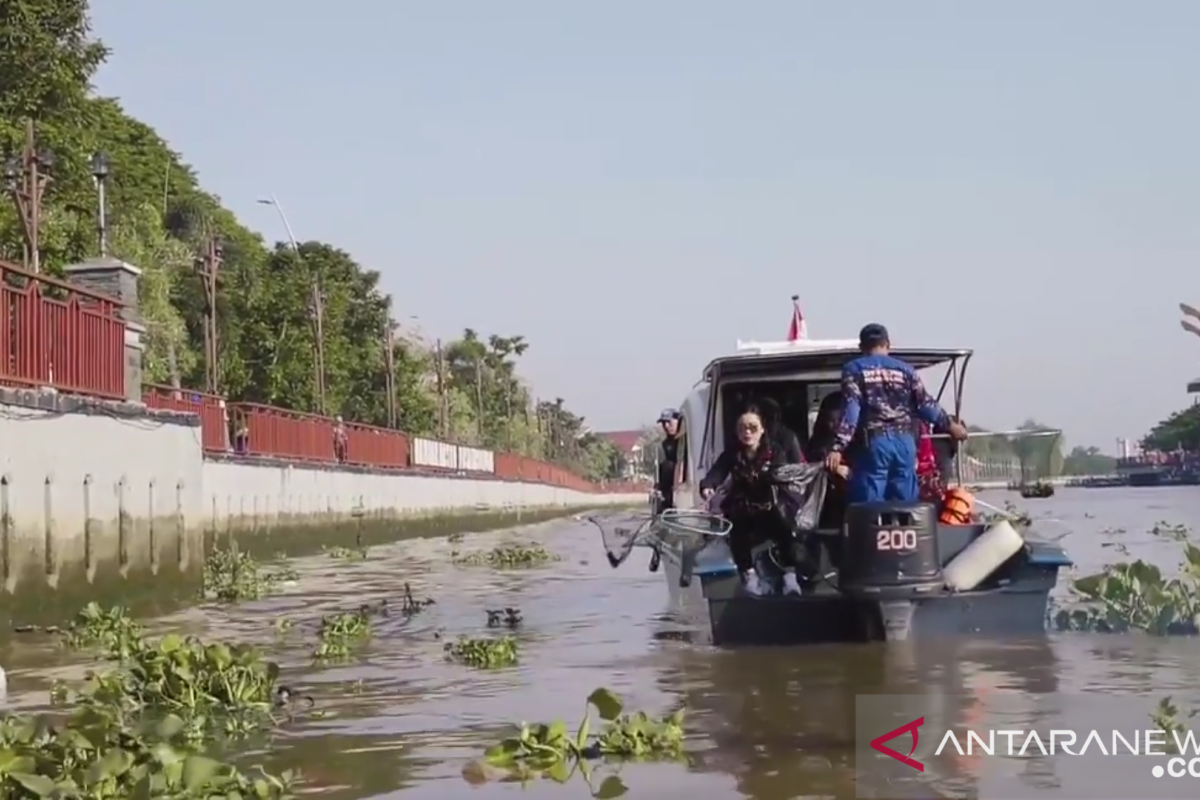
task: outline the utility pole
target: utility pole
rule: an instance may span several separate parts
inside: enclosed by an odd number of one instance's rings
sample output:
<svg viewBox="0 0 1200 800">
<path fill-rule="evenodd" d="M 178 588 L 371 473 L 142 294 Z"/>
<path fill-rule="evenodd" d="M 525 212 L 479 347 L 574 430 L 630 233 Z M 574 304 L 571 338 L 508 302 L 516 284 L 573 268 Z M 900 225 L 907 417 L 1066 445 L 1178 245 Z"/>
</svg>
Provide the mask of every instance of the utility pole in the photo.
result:
<svg viewBox="0 0 1200 800">
<path fill-rule="evenodd" d="M 323 322 L 324 318 L 323 295 L 320 287 L 319 278 L 314 269 L 311 284 L 311 290 L 310 311 L 313 325 L 314 337 L 314 369 L 317 390 L 318 412 L 321 416 L 326 414 L 326 393 L 324 355 L 324 337 Z"/>
<path fill-rule="evenodd" d="M 477 357 L 475 361 L 475 384 L 477 428 L 477 438 L 479 447 L 484 445 L 484 415 L 482 385 L 482 359 Z"/>
<path fill-rule="evenodd" d="M 397 427 L 398 417 L 396 403 L 396 381 L 394 355 L 394 328 L 390 317 L 386 323 L 384 338 L 384 350 L 386 377 L 387 411 L 388 427 L 393 429 Z"/>
<path fill-rule="evenodd" d="M 17 207 L 24 238 L 24 267 L 35 274 L 40 272 L 40 217 L 44 193 L 51 180 L 49 172 L 54 162 L 52 154 L 37 147 L 35 130 L 32 120 L 27 120 L 24 146 L 22 155 L 8 160 L 4 167 L 4 187 L 13 197 Z"/>
<path fill-rule="evenodd" d="M 223 243 L 219 236 L 209 236 L 205 241 L 201 255 L 197 262 L 198 271 L 203 284 L 205 300 L 204 338 L 206 373 L 206 391 L 211 394 L 219 394 L 219 377 L 217 311 L 217 297 L 218 277 L 223 261 Z"/>
<path fill-rule="evenodd" d="M 448 441 L 448 406 L 444 359 L 443 354 L 442 343 L 439 337 L 436 341 L 435 355 L 436 359 L 436 375 L 439 415 L 439 425 L 440 437 L 442 441 Z"/>
</svg>

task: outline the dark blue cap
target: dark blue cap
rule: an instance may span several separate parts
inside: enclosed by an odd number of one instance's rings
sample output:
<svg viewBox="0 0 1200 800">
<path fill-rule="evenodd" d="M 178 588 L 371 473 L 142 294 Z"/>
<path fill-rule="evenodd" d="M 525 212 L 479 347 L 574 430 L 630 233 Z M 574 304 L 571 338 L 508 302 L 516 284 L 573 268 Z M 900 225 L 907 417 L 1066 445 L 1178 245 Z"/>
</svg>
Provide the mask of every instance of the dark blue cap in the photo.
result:
<svg viewBox="0 0 1200 800">
<path fill-rule="evenodd" d="M 680 415 L 678 411 L 674 409 L 669 408 L 662 411 L 658 419 L 660 423 L 679 419 Z"/>
<path fill-rule="evenodd" d="M 886 327 L 878 323 L 871 323 L 866 325 L 860 330 L 859 341 L 861 347 L 876 346 L 885 343 L 889 341 L 889 335 Z"/>
</svg>

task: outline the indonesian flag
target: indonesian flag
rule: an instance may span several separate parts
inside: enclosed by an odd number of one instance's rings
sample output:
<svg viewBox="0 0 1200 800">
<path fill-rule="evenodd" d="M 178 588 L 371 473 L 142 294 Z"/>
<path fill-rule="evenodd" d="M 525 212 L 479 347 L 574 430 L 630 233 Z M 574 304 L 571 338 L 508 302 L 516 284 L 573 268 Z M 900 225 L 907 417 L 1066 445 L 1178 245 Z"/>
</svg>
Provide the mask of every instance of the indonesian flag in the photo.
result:
<svg viewBox="0 0 1200 800">
<path fill-rule="evenodd" d="M 792 296 L 793 306 L 793 313 L 787 336 L 787 342 L 793 342 L 807 338 L 807 326 L 799 304 L 799 295 Z"/>
</svg>

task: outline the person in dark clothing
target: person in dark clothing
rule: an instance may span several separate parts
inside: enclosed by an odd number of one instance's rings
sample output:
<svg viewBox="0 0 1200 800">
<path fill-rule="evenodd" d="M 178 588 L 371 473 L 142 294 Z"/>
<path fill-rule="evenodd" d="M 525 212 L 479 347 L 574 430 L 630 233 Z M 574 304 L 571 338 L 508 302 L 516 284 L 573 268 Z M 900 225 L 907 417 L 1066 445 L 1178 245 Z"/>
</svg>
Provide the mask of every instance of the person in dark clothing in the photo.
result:
<svg viewBox="0 0 1200 800">
<path fill-rule="evenodd" d="M 660 443 L 656 488 L 662 498 L 659 510 L 674 508 L 674 496 L 675 476 L 679 455 L 680 433 L 679 428 L 681 416 L 675 409 L 666 409 L 660 415 L 658 422 L 663 432 L 663 437 Z"/>
<path fill-rule="evenodd" d="M 844 411 L 844 396 L 839 390 L 828 394 L 822 399 L 808 444 L 804 455 L 809 463 L 818 463 L 824 461 L 832 449 Z M 844 465 L 831 475 L 817 527 L 824 529 L 837 529 L 842 527 L 847 505 L 847 481 L 848 470 Z"/>
<path fill-rule="evenodd" d="M 783 585 L 785 594 L 801 594 L 796 572 L 797 552 L 792 527 L 780 509 L 776 487 L 772 481 L 772 474 L 775 469 L 786 464 L 784 457 L 767 436 L 763 417 L 756 411 L 746 411 L 737 420 L 738 447 L 724 450 L 699 484 L 702 498 L 711 498 L 719 488 L 726 488 L 726 493 L 721 504 L 721 512 L 733 525 L 727 540 L 736 566 L 742 577 L 746 594 L 757 596 L 767 592 L 754 567 L 752 550 L 762 536 L 775 542 L 779 560 L 784 570 Z"/>
<path fill-rule="evenodd" d="M 772 399 L 768 397 L 763 397 L 750 405 L 746 410 L 756 412 L 763 420 L 768 437 L 771 441 L 782 453 L 785 463 L 792 464 L 799 464 L 804 463 L 804 458 L 799 440 L 796 434 L 782 423 L 782 413 L 778 404 Z"/>
<path fill-rule="evenodd" d="M 913 425 L 918 417 L 937 429 L 946 429 L 954 439 L 966 439 L 967 431 L 961 423 L 949 419 L 946 413 L 928 393 L 916 372 L 910 365 L 889 355 L 890 343 L 886 327 L 870 323 L 860 331 L 861 356 L 846 364 L 842 372 L 842 392 L 845 398 L 845 408 L 835 441 L 825 463 L 832 472 L 842 466 L 844 457 L 849 459 L 849 500 L 853 503 L 882 501 L 918 502 L 919 494 L 916 470 L 918 449 Z"/>
</svg>

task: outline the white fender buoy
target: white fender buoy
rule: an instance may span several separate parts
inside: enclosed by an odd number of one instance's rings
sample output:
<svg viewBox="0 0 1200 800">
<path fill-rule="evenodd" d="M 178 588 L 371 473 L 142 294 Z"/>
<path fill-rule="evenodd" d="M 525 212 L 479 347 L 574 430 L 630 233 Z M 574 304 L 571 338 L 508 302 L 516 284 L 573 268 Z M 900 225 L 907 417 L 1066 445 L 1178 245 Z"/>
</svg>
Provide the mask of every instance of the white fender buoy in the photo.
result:
<svg viewBox="0 0 1200 800">
<path fill-rule="evenodd" d="M 952 591 L 971 591 L 977 587 L 1024 547 L 1026 541 L 1008 520 L 1002 520 L 994 524 L 953 558 L 943 571 L 946 586 Z"/>
</svg>

